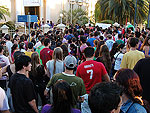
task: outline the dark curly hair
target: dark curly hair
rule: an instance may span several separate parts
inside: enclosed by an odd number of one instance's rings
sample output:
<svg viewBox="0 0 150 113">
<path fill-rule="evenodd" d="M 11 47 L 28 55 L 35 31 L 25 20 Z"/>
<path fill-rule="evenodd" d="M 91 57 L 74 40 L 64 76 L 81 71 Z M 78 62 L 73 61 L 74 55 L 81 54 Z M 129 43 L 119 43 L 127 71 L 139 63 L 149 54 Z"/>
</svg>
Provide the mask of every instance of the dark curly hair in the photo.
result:
<svg viewBox="0 0 150 113">
<path fill-rule="evenodd" d="M 138 103 L 141 104 L 140 101 L 135 98 L 136 96 L 140 97 L 142 93 L 142 91 L 143 91 L 141 86 L 139 77 L 134 70 L 128 69 L 120 69 L 120 70 L 116 72 L 115 77 L 117 83 L 123 87 L 123 91 L 126 95 L 127 97 L 133 101 Z"/>
</svg>

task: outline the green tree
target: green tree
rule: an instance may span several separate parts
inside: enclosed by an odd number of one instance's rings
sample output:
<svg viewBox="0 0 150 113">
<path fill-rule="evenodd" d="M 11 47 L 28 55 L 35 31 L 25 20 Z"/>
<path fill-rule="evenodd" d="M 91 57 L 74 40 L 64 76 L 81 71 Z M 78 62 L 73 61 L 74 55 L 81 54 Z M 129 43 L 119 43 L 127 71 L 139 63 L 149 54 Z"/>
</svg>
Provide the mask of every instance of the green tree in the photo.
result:
<svg viewBox="0 0 150 113">
<path fill-rule="evenodd" d="M 4 6 L 0 6 L 0 20 L 3 19 L 7 20 L 6 19 L 5 15 L 6 17 L 6 15 L 9 16 L 10 16 L 10 14 L 9 9 Z"/>
<path fill-rule="evenodd" d="M 100 15 L 102 15 L 100 19 L 100 16 L 99 19 L 103 20 L 107 20 L 107 19 L 115 21 L 122 24 L 125 24 L 126 20 L 126 19 L 131 22 L 133 23 L 135 12 L 135 4 L 136 0 L 98 0 L 97 4 L 95 5 L 99 6 L 101 12 Z M 137 11 L 136 22 L 139 23 L 143 22 L 146 18 L 147 20 L 148 12 L 148 0 L 138 0 L 137 5 Z M 95 14 L 96 16 L 96 13 L 100 13 L 99 12 L 98 10 L 95 10 Z M 94 17 L 98 18 L 97 17 L 97 16 Z"/>
<path fill-rule="evenodd" d="M 103 18 L 102 17 L 101 7 L 99 2 L 97 2 L 95 6 L 95 20 L 96 22 L 100 22 Z"/>
<path fill-rule="evenodd" d="M 75 26 L 76 23 L 80 23 L 78 24 L 83 25 L 87 23 L 88 23 L 88 19 L 87 12 L 80 8 L 72 10 L 72 22 Z M 71 21 L 71 10 L 67 11 L 62 11 L 63 17 L 63 23 L 70 23 Z M 58 21 L 59 23 L 60 21 L 60 17 Z"/>
</svg>

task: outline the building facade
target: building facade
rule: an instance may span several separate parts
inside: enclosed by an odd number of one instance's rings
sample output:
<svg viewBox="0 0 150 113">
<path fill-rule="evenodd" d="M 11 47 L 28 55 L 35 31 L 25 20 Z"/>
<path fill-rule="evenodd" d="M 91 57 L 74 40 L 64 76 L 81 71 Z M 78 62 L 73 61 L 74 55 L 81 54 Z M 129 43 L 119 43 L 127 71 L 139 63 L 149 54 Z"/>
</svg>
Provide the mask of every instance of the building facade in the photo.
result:
<svg viewBox="0 0 150 113">
<path fill-rule="evenodd" d="M 11 13 L 10 17 L 7 17 L 7 21 L 9 21 L 10 20 L 15 22 L 16 24 L 17 22 L 17 15 L 29 15 L 27 14 L 33 15 L 37 15 L 39 20 L 42 20 L 42 17 L 46 23 L 47 20 L 52 21 L 55 23 L 57 23 L 61 11 L 64 10 L 68 11 L 70 9 L 70 5 L 72 1 L 74 1 L 73 8 L 76 8 L 80 6 L 81 7 L 86 10 L 87 9 L 89 13 L 89 17 L 94 14 L 94 10 L 95 4 L 97 0 L 6 0 L 3 2 L 4 0 L 0 0 L 0 4 L 3 5 L 4 5 L 9 8 Z M 82 4 L 77 4 L 80 2 L 82 2 Z M 93 14 L 91 13 L 92 11 L 93 13 Z"/>
</svg>

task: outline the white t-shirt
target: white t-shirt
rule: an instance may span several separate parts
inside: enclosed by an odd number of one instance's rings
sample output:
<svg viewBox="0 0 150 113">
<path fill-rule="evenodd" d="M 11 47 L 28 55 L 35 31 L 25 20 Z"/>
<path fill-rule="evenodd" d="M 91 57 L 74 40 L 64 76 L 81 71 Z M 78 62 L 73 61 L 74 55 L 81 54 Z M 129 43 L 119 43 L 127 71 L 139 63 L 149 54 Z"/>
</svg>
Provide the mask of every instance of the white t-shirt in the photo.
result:
<svg viewBox="0 0 150 113">
<path fill-rule="evenodd" d="M 64 70 L 64 65 L 63 61 L 59 60 L 56 60 L 56 67 L 55 74 L 60 73 L 62 73 Z M 46 64 L 46 66 L 50 73 L 50 79 L 51 79 L 53 75 L 54 65 L 54 60 L 49 60 Z"/>
<path fill-rule="evenodd" d="M 111 51 L 114 41 L 112 40 L 107 40 L 106 42 L 107 48 L 108 46 L 109 51 Z"/>
<path fill-rule="evenodd" d="M 41 41 L 40 41 L 36 43 L 34 47 L 35 48 L 39 48 L 37 47 L 41 46 Z"/>
<path fill-rule="evenodd" d="M 123 55 L 125 54 L 118 52 L 114 55 L 115 60 L 116 59 L 115 62 L 114 70 L 118 70 L 121 69 L 120 64 L 121 66 L 121 62 L 123 58 Z M 118 54 L 119 54 L 119 55 L 118 56 Z M 117 57 L 117 60 L 116 58 Z"/>
<path fill-rule="evenodd" d="M 62 43 L 67 43 L 67 40 L 64 38 L 63 37 Z"/>
<path fill-rule="evenodd" d="M 0 87 L 0 111 L 10 110 L 9 109 L 8 100 L 4 90 Z"/>
<path fill-rule="evenodd" d="M 10 63 L 8 57 L 4 56 L 5 55 L 0 55 L 0 65 L 2 68 L 8 65 L 10 65 Z M 2 76 L 0 79 L 1 80 L 7 80 L 7 77 L 6 76 Z"/>
<path fill-rule="evenodd" d="M 7 49 L 8 47 L 9 56 L 11 56 L 11 48 L 13 45 L 14 44 L 10 41 L 7 41 L 6 44 Z"/>
<path fill-rule="evenodd" d="M 25 53 L 27 51 L 24 49 L 22 49 L 19 51 Z"/>
<path fill-rule="evenodd" d="M 0 55 L 0 65 L 2 68 L 8 65 L 10 65 L 10 63 L 8 57 L 4 56 L 5 55 Z"/>
<path fill-rule="evenodd" d="M 118 39 L 118 33 L 113 37 L 115 37 L 115 41 L 119 40 Z"/>
</svg>

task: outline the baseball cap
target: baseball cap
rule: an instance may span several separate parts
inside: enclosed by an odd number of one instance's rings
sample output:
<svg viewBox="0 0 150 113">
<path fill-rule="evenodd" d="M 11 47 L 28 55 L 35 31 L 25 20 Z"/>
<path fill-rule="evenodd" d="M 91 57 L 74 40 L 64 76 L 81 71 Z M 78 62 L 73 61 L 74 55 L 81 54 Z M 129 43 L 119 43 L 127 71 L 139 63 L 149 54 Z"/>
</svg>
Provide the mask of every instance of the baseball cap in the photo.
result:
<svg viewBox="0 0 150 113">
<path fill-rule="evenodd" d="M 67 57 L 66 55 L 64 62 L 66 66 L 66 67 L 71 68 L 75 68 L 77 62 L 76 58 L 72 55 L 68 55 Z"/>
</svg>

